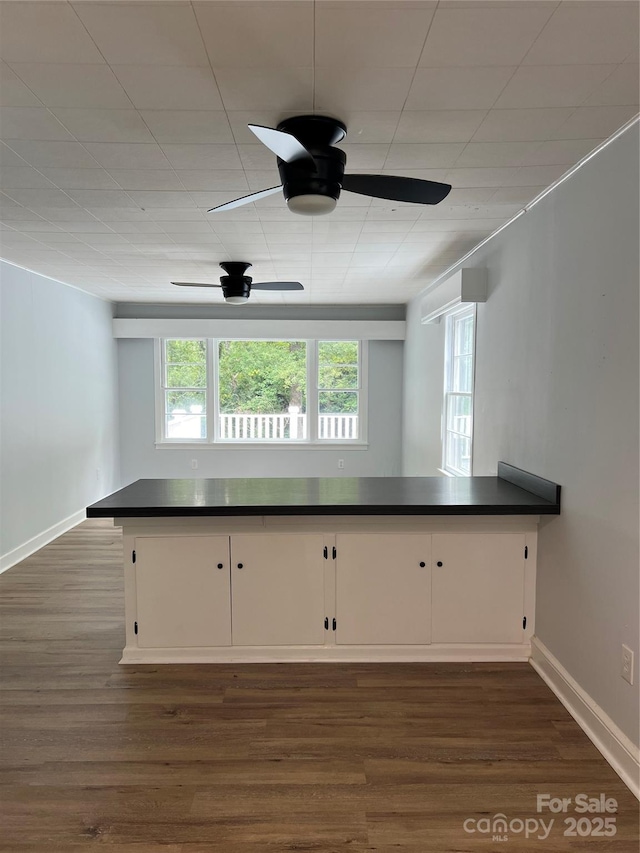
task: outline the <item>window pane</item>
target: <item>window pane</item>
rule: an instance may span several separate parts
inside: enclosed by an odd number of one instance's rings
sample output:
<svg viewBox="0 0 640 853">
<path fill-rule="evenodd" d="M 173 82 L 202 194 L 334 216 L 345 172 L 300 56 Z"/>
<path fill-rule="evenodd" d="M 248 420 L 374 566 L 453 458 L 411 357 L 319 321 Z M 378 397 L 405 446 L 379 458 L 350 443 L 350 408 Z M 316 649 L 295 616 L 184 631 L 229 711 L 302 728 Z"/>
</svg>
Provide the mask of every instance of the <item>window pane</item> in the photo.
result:
<svg viewBox="0 0 640 853">
<path fill-rule="evenodd" d="M 198 414 L 205 413 L 206 406 L 205 391 L 182 391 L 170 391 L 166 392 L 166 410 L 167 414 Z"/>
<path fill-rule="evenodd" d="M 344 389 L 349 388 L 358 389 L 358 358 L 359 346 L 357 341 L 326 341 L 318 343 L 318 389 Z"/>
<path fill-rule="evenodd" d="M 203 340 L 165 340 L 165 359 L 167 363 L 175 362 L 180 363 L 195 363 L 200 362 L 204 363 L 206 359 L 206 342 Z"/>
<path fill-rule="evenodd" d="M 307 350 L 305 341 L 220 341 L 218 346 L 219 434 L 221 439 L 244 440 L 297 440 L 307 438 L 306 409 L 306 370 Z"/>
<path fill-rule="evenodd" d="M 318 359 L 320 364 L 358 364 L 358 341 L 325 341 L 318 343 Z"/>
<path fill-rule="evenodd" d="M 176 438 L 185 439 L 205 439 L 207 434 L 206 426 L 205 393 L 198 391 L 171 391 L 165 393 L 165 411 L 166 437 L 172 439 Z"/>
<path fill-rule="evenodd" d="M 357 389 L 358 385 L 358 369 L 357 365 L 332 365 L 320 364 L 318 372 L 318 387 L 324 389 L 336 389 L 340 388 L 349 389 Z"/>
<path fill-rule="evenodd" d="M 321 414 L 326 413 L 357 414 L 358 410 L 358 392 L 326 391 L 318 393 L 319 411 Z"/>
<path fill-rule="evenodd" d="M 452 390 L 457 391 L 470 393 L 472 391 L 473 377 L 473 359 L 472 355 L 459 356 L 454 359 L 453 382 Z"/>
<path fill-rule="evenodd" d="M 329 392 L 319 392 L 318 397 L 319 408 L 318 425 L 318 438 L 323 439 L 358 439 L 358 392 L 349 392 L 331 391 Z"/>
<path fill-rule="evenodd" d="M 462 319 L 454 319 L 454 334 L 455 338 L 454 351 L 454 355 L 470 354 L 473 350 L 473 317 L 469 316 Z"/>
<path fill-rule="evenodd" d="M 170 439 L 202 439 L 206 438 L 206 417 L 203 415 L 191 414 L 166 414 L 166 436 Z"/>
<path fill-rule="evenodd" d="M 461 472 L 470 475 L 471 471 L 471 438 L 450 433 L 448 433 L 447 440 L 446 467 L 450 470 Z"/>
<path fill-rule="evenodd" d="M 166 367 L 166 387 L 173 388 L 205 388 L 207 383 L 206 380 L 206 364 L 168 364 Z"/>
<path fill-rule="evenodd" d="M 466 436 L 471 436 L 471 424 L 472 400 L 470 396 L 462 396 L 451 394 L 448 399 L 447 416 L 447 429 L 460 433 Z"/>
<path fill-rule="evenodd" d="M 328 392 L 319 392 L 318 397 L 319 408 L 318 423 L 318 439 L 334 439 L 353 440 L 359 438 L 358 427 L 359 422 L 358 415 L 358 392 L 349 392 L 332 391 Z"/>
</svg>

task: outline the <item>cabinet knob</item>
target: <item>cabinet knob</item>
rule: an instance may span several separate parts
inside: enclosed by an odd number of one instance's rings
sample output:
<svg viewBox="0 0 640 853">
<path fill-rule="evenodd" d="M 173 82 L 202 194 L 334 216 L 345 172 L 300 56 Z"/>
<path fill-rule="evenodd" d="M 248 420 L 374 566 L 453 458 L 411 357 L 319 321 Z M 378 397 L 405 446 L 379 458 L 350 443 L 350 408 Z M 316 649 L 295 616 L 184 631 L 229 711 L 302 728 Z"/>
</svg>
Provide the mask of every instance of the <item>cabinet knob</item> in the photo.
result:
<svg viewBox="0 0 640 853">
<path fill-rule="evenodd" d="M 423 568 L 425 567 L 426 563 L 423 561 L 422 560 L 419 564 L 420 567 Z"/>
<path fill-rule="evenodd" d="M 237 566 L 238 569 L 242 569 L 243 567 L 243 563 L 238 563 Z"/>
<path fill-rule="evenodd" d="M 224 567 L 223 563 L 218 563 L 217 566 L 218 569 L 223 569 Z"/>
<path fill-rule="evenodd" d="M 439 567 L 442 567 L 443 566 L 443 562 L 441 561 L 439 561 L 435 564 Z"/>
</svg>

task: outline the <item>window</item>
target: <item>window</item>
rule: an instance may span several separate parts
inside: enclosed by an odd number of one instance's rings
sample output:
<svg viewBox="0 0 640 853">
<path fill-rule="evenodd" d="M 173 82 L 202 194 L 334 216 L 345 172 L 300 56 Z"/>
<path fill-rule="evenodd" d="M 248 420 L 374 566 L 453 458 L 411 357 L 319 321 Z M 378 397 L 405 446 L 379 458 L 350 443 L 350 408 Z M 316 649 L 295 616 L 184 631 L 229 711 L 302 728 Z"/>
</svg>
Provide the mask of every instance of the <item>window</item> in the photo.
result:
<svg viewBox="0 0 640 853">
<path fill-rule="evenodd" d="M 363 342 L 353 341 L 200 339 L 196 340 L 166 339 L 158 342 L 159 369 L 157 441 L 162 444 L 262 443 L 319 444 L 350 442 L 363 444 L 365 440 L 365 390 L 363 386 Z"/>
<path fill-rule="evenodd" d="M 207 439 L 206 397 L 207 393 L 207 346 L 204 340 L 166 340 L 163 349 L 163 411 L 164 433 L 167 439 L 174 440 Z"/>
<path fill-rule="evenodd" d="M 217 342 L 217 355 L 218 439 L 240 441 L 253 440 L 264 441 L 275 440 L 280 441 L 306 439 L 307 341 L 254 341 L 222 340 Z"/>
<path fill-rule="evenodd" d="M 443 468 L 445 472 L 458 476 L 470 476 L 472 471 L 473 388 L 474 380 L 475 316 L 475 306 L 462 309 L 450 314 L 446 318 L 445 341 L 445 374 L 443 420 Z"/>
<path fill-rule="evenodd" d="M 355 341 L 318 342 L 317 394 L 318 398 L 318 439 L 336 439 L 349 440 L 358 438 L 359 414 L 359 344 Z"/>
</svg>

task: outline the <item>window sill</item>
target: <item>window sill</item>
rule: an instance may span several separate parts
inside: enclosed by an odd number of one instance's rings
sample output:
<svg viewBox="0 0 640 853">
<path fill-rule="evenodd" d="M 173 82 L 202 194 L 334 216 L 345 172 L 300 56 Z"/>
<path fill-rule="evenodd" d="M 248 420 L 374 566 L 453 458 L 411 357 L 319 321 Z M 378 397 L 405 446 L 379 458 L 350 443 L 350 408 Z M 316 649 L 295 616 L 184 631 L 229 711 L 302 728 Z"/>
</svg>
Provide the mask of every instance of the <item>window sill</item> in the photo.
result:
<svg viewBox="0 0 640 853">
<path fill-rule="evenodd" d="M 265 450 L 269 449 L 288 450 L 346 450 L 367 451 L 369 446 L 368 442 L 360 441 L 348 441 L 350 442 L 326 440 L 317 442 L 244 442 L 228 441 L 206 442 L 155 442 L 155 448 L 163 450 L 222 450 L 226 449 Z"/>
</svg>

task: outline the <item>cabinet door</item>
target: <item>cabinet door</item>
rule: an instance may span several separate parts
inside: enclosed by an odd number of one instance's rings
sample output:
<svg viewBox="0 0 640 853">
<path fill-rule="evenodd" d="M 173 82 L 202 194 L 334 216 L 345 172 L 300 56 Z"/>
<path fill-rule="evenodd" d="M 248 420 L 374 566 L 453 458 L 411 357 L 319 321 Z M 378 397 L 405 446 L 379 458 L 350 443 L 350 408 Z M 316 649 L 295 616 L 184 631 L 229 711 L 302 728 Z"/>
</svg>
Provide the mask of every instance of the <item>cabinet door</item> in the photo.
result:
<svg viewBox="0 0 640 853">
<path fill-rule="evenodd" d="M 317 534 L 275 534 L 247 535 L 239 534 L 231 537 L 232 571 L 232 632 L 234 645 L 322 645 L 324 641 L 324 536 Z"/>
<path fill-rule="evenodd" d="M 431 544 L 429 535 L 392 533 L 368 534 L 341 534 L 337 535 L 336 599 L 337 623 L 336 640 L 337 644 L 426 644 L 430 642 L 430 597 L 431 579 L 430 558 Z"/>
<path fill-rule="evenodd" d="M 167 537 L 143 537 L 135 539 L 136 559 L 135 568 L 138 630 L 138 645 L 145 648 L 200 647 L 231 645 L 229 536 L 171 536 Z"/>
<path fill-rule="evenodd" d="M 433 535 L 432 551 L 433 559 L 432 588 L 433 613 L 432 620 L 432 643 L 522 643 L 523 637 L 524 556 L 525 536 L 520 533 L 452 533 Z"/>
</svg>

